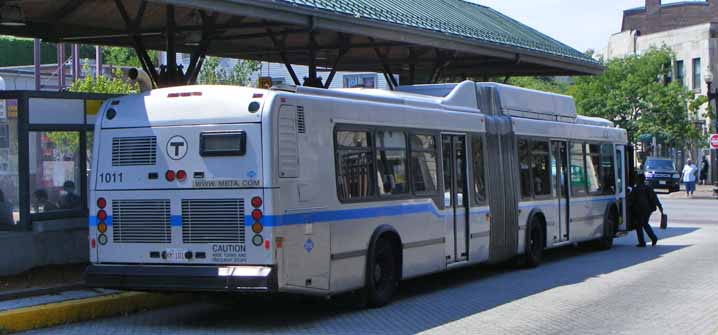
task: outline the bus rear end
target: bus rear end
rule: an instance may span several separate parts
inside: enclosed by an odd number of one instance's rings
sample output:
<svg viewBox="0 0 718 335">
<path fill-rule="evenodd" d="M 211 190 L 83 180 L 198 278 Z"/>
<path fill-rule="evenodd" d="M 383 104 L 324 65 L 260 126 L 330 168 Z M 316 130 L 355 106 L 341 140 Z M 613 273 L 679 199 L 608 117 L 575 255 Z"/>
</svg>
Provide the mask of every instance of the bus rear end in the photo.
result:
<svg viewBox="0 0 718 335">
<path fill-rule="evenodd" d="M 191 87 L 158 90 L 135 96 L 130 96 L 107 102 L 96 126 L 91 181 L 90 244 L 91 264 L 86 273 L 86 281 L 94 287 L 157 291 L 276 291 L 276 274 L 271 243 L 271 230 L 264 227 L 265 196 L 262 163 L 262 126 L 263 92 L 248 88 L 195 86 Z"/>
</svg>

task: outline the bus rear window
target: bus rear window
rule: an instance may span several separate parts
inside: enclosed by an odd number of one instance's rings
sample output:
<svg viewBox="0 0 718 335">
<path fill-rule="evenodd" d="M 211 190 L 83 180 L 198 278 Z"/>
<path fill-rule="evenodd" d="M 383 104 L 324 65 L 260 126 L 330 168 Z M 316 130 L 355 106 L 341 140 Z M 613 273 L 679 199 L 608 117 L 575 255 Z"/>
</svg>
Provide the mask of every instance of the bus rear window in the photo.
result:
<svg viewBox="0 0 718 335">
<path fill-rule="evenodd" d="M 202 133 L 200 136 L 200 155 L 203 156 L 243 156 L 246 152 L 246 133 L 242 131 L 237 132 L 214 132 Z"/>
</svg>

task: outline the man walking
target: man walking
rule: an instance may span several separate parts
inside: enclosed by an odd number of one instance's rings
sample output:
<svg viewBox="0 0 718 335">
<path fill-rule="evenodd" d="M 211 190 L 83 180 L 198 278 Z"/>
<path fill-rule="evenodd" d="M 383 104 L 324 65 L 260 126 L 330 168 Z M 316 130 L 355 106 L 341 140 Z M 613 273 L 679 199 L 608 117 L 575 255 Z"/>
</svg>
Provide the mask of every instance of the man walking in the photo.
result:
<svg viewBox="0 0 718 335">
<path fill-rule="evenodd" d="M 708 174 L 709 170 L 709 164 L 707 158 L 703 155 L 701 166 L 700 175 L 700 179 L 701 185 L 706 185 L 707 183 Z"/>
<path fill-rule="evenodd" d="M 663 210 L 662 205 L 652 187 L 646 185 L 645 177 L 642 173 L 637 176 L 637 185 L 629 195 L 628 204 L 634 219 L 637 224 L 636 230 L 638 241 L 637 247 L 644 248 L 646 245 L 643 232 L 645 230 L 651 240 L 654 247 L 658 240 L 649 223 L 651 215 L 658 208 L 663 215 Z"/>
<path fill-rule="evenodd" d="M 684 183 L 686 190 L 686 197 L 692 197 L 695 191 L 696 182 L 698 169 L 696 165 L 694 165 L 691 159 L 689 159 L 683 169 L 682 173 L 683 177 L 682 179 Z"/>
</svg>

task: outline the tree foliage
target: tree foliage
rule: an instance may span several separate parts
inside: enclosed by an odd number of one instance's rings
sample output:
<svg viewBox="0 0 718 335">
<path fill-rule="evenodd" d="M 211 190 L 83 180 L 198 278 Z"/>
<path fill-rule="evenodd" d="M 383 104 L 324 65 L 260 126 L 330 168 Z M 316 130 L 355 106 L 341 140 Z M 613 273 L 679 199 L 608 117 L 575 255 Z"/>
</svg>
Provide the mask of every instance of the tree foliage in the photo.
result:
<svg viewBox="0 0 718 335">
<path fill-rule="evenodd" d="M 673 53 L 666 48 L 650 50 L 642 55 L 613 59 L 605 63 L 606 70 L 602 75 L 576 78 L 576 85 L 569 90 L 576 100 L 578 111 L 583 115 L 600 117 L 614 121 L 628 132 L 630 140 L 636 141 L 641 134 L 648 134 L 662 137 L 677 144 L 685 144 L 692 141 L 701 140 L 702 136 L 692 123 L 698 116 L 697 112 L 706 101 L 705 97 L 697 96 L 678 82 L 665 82 L 672 70 Z"/>
<path fill-rule="evenodd" d="M 507 84 L 520 87 L 559 94 L 567 94 L 571 86 L 570 82 L 562 82 L 553 77 L 547 77 L 540 76 L 536 77 L 510 77 L 506 82 Z"/>
<path fill-rule="evenodd" d="M 129 66 L 138 68 L 142 68 L 140 62 L 134 50 L 130 48 L 116 47 L 103 47 L 102 51 L 103 55 L 103 63 L 112 65 L 121 66 Z M 148 54 L 151 60 L 158 60 L 158 55 L 157 51 L 149 50 Z"/>
<path fill-rule="evenodd" d="M 207 57 L 203 65 L 199 78 L 199 83 L 206 85 L 225 85 L 246 86 L 250 85 L 251 79 L 251 75 L 260 69 L 260 63 L 256 61 L 244 60 L 238 60 L 237 62 L 231 70 L 227 70 L 221 66 L 221 58 L 215 57 Z"/>
<path fill-rule="evenodd" d="M 71 92 L 94 93 L 119 94 L 130 94 L 138 91 L 137 85 L 129 82 L 124 79 L 122 69 L 116 68 L 112 77 L 102 76 L 97 77 L 93 76 L 87 76 L 72 83 L 68 90 Z M 89 73 L 91 69 L 85 68 L 83 73 Z"/>
</svg>

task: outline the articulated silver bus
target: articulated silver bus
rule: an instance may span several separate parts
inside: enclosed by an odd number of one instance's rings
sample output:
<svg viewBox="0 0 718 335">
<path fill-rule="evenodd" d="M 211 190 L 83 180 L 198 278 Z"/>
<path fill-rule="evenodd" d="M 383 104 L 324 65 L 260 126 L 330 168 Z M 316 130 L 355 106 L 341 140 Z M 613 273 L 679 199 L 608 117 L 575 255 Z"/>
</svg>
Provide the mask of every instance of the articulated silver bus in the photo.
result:
<svg viewBox="0 0 718 335">
<path fill-rule="evenodd" d="M 458 84 L 407 86 L 391 91 L 364 89 L 329 90 L 300 87 L 279 87 L 268 90 L 236 87 L 196 86 L 161 89 L 107 101 L 96 124 L 91 187 L 90 249 L 92 264 L 85 273 L 88 284 L 97 287 L 153 291 L 282 292 L 325 296 L 361 291 L 373 307 L 389 303 L 401 280 L 476 264 L 519 260 L 530 267 L 540 264 L 543 250 L 586 241 L 601 249 L 611 248 L 614 236 L 626 227 L 626 132 L 606 120 L 577 116 L 572 98 L 492 83 L 466 82 Z"/>
</svg>

